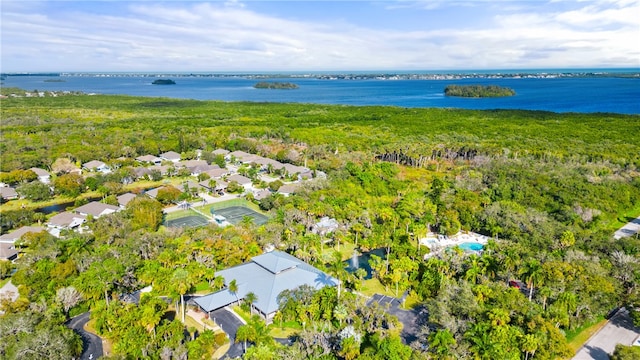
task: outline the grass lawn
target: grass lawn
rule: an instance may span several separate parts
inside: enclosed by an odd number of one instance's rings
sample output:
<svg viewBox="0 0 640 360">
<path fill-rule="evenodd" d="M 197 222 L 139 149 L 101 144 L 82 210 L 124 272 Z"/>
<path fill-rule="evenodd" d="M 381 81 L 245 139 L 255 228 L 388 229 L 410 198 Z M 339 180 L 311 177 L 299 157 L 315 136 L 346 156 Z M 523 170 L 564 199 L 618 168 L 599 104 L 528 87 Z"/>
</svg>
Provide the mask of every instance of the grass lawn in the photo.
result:
<svg viewBox="0 0 640 360">
<path fill-rule="evenodd" d="M 219 359 L 230 349 L 231 343 L 229 342 L 216 349 L 212 357 L 214 359 Z"/>
<path fill-rule="evenodd" d="M 0 281 L 0 288 L 1 288 L 12 279 L 9 277 L 6 278 L 1 280 Z"/>
<path fill-rule="evenodd" d="M 581 348 L 583 344 L 587 342 L 589 338 L 607 324 L 607 320 L 601 317 L 594 321 L 574 330 L 567 331 L 565 334 L 569 347 L 574 354 Z"/>
<path fill-rule="evenodd" d="M 241 317 L 245 322 L 249 322 L 251 317 L 251 315 L 249 312 L 245 312 L 241 307 L 242 306 L 234 306 L 233 309 L 233 311 Z"/>
<path fill-rule="evenodd" d="M 302 325 L 295 321 L 289 321 L 283 322 L 281 327 L 279 320 L 269 325 L 269 333 L 271 337 L 278 338 L 287 338 L 292 335 L 299 333 L 302 329 Z"/>
<path fill-rule="evenodd" d="M 640 203 L 636 207 L 629 209 L 616 218 L 608 218 L 605 220 L 607 224 L 606 223 L 606 228 L 612 232 L 616 231 L 625 225 L 630 221 L 640 216 Z"/>
</svg>

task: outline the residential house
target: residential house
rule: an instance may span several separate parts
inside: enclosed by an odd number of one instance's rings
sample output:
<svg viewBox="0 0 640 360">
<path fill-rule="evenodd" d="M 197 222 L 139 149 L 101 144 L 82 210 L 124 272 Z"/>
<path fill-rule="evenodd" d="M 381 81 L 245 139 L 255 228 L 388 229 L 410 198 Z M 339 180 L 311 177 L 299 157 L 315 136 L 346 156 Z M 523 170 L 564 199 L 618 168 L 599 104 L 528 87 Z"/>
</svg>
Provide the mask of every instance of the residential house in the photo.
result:
<svg viewBox="0 0 640 360">
<path fill-rule="evenodd" d="M 255 200 L 259 200 L 258 201 L 263 199 L 266 198 L 272 194 L 268 189 L 261 189 L 263 190 L 255 191 L 253 195 Z"/>
<path fill-rule="evenodd" d="M 217 169 L 211 169 L 207 171 L 203 172 L 207 174 L 212 178 L 217 179 L 223 178 L 221 177 L 228 175 L 229 175 L 229 170 L 221 168 Z"/>
<path fill-rule="evenodd" d="M 13 244 L 5 243 L 0 243 L 0 260 L 12 261 L 16 259 L 17 259 L 18 252 Z"/>
<path fill-rule="evenodd" d="M 277 192 L 280 194 L 284 195 L 286 197 L 291 196 L 289 195 L 294 194 L 299 187 L 299 184 L 295 183 L 291 183 L 293 184 L 285 184 L 280 187 Z"/>
<path fill-rule="evenodd" d="M 104 162 L 96 160 L 92 160 L 82 165 L 83 169 L 90 171 L 94 171 L 104 173 L 110 173 L 111 171 L 110 167 L 105 164 Z"/>
<path fill-rule="evenodd" d="M 224 278 L 226 288 L 216 292 L 194 299 L 195 303 L 206 312 L 210 312 L 245 298 L 248 293 L 255 293 L 257 300 L 252 305 L 267 321 L 271 321 L 279 308 L 278 297 L 283 290 L 293 290 L 303 285 L 307 285 L 317 289 L 327 286 L 337 286 L 339 281 L 320 270 L 284 252 L 275 250 L 252 258 L 250 262 L 217 272 L 214 275 Z M 237 284 L 238 290 L 234 293 L 229 290 L 229 285 L 233 280 Z"/>
<path fill-rule="evenodd" d="M 81 226 L 86 220 L 86 216 L 79 214 L 71 212 L 66 211 L 56 215 L 49 219 L 47 223 L 47 227 L 49 232 L 56 237 L 60 237 L 61 231 L 66 230 L 73 230 L 77 231 L 82 232 Z"/>
<path fill-rule="evenodd" d="M 226 180 L 227 182 L 236 181 L 239 185 L 243 186 L 246 190 L 250 189 L 252 185 L 252 180 L 244 176 L 237 174 L 233 174 L 235 175 L 228 176 Z"/>
<path fill-rule="evenodd" d="M 192 193 L 196 194 L 205 189 L 199 184 L 192 181 L 186 181 L 181 184 L 181 190 L 183 191 L 187 191 L 187 190 Z"/>
<path fill-rule="evenodd" d="M 137 195 L 132 193 L 124 193 L 126 194 L 119 195 L 117 198 L 118 203 L 121 209 L 124 209 L 130 201 L 131 201 L 138 196 Z"/>
<path fill-rule="evenodd" d="M 170 152 L 167 152 L 160 154 L 160 158 L 163 160 L 170 161 L 176 163 L 177 163 L 181 160 L 181 156 L 180 154 L 173 151 L 168 151 Z"/>
<path fill-rule="evenodd" d="M 16 190 L 13 187 L 5 186 L 4 187 L 0 187 L 0 196 L 4 201 L 16 199 L 20 196 L 19 195 Z"/>
<path fill-rule="evenodd" d="M 219 155 L 226 156 L 228 153 L 229 155 L 229 150 L 219 148 L 211 152 L 215 155 Z"/>
<path fill-rule="evenodd" d="M 335 232 L 339 228 L 339 224 L 337 220 L 333 218 L 325 217 L 320 218 L 320 221 L 313 225 L 312 230 L 313 233 L 325 236 L 324 235 Z"/>
<path fill-rule="evenodd" d="M 151 155 L 144 155 L 142 156 L 136 157 L 136 159 L 138 162 L 151 164 L 156 165 L 161 165 L 162 161 L 162 159 L 158 157 Z"/>
<path fill-rule="evenodd" d="M 279 161 L 267 158 L 261 158 L 253 162 L 261 166 L 260 170 L 265 171 L 269 170 L 270 167 L 273 170 L 279 170 L 283 168 L 284 168 L 284 164 L 280 163 Z"/>
<path fill-rule="evenodd" d="M 260 156 L 252 154 L 247 153 L 243 151 L 238 150 L 230 153 L 225 156 L 225 159 L 229 159 L 227 161 L 233 160 L 234 158 L 236 162 L 245 164 L 249 164 L 261 158 Z"/>
<path fill-rule="evenodd" d="M 152 170 L 150 168 L 142 167 L 137 167 L 132 169 L 132 172 L 136 178 L 137 179 L 142 179 L 151 175 Z"/>
<path fill-rule="evenodd" d="M 217 192 L 219 193 L 225 191 L 228 185 L 228 183 L 220 179 L 209 179 L 199 182 L 199 185 L 211 192 Z"/>
<path fill-rule="evenodd" d="M 46 231 L 46 228 L 42 226 L 24 226 L 9 233 L 0 236 L 0 243 L 12 244 L 28 233 L 37 233 L 41 232 Z"/>
<path fill-rule="evenodd" d="M 95 218 L 98 218 L 102 216 L 114 213 L 120 210 L 118 206 L 102 203 L 95 201 L 86 204 L 81 206 L 73 210 L 77 213 L 84 216 L 88 216 L 90 215 Z"/>
<path fill-rule="evenodd" d="M 33 167 L 29 169 L 34 172 L 38 177 L 39 181 L 45 184 L 49 184 L 51 179 L 51 176 L 49 172 L 45 170 L 40 168 Z"/>
<path fill-rule="evenodd" d="M 159 171 L 162 176 L 164 176 L 168 175 L 172 167 L 170 166 L 158 165 L 160 166 L 150 166 L 148 169 L 151 171 Z"/>
<path fill-rule="evenodd" d="M 25 235 L 29 233 L 37 233 L 46 231 L 46 228 L 41 226 L 24 226 L 10 233 L 1 235 L 0 238 L 0 260 L 7 260 L 11 261 L 17 259 L 18 252 L 15 247 L 15 242 L 21 239 Z"/>
<path fill-rule="evenodd" d="M 148 190 L 144 193 L 146 195 L 150 197 L 155 199 L 157 197 L 158 193 L 159 190 L 168 187 L 174 187 L 171 185 L 167 185 L 169 186 L 163 186 L 156 188 Z M 177 189 L 181 192 L 182 192 L 182 189 Z"/>
</svg>

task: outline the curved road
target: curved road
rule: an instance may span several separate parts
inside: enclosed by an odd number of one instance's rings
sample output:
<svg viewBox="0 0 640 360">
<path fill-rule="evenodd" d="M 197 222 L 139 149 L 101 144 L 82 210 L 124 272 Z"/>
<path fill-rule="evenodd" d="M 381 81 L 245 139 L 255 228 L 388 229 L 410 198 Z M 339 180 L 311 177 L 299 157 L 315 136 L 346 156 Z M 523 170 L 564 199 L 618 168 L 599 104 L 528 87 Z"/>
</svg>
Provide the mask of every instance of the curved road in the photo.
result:
<svg viewBox="0 0 640 360">
<path fill-rule="evenodd" d="M 103 355 L 102 341 L 100 337 L 84 330 L 84 326 L 89 320 L 90 312 L 86 312 L 75 317 L 68 321 L 66 325 L 81 335 L 83 342 L 83 351 L 80 357 L 81 360 L 92 360 L 97 359 Z"/>
</svg>

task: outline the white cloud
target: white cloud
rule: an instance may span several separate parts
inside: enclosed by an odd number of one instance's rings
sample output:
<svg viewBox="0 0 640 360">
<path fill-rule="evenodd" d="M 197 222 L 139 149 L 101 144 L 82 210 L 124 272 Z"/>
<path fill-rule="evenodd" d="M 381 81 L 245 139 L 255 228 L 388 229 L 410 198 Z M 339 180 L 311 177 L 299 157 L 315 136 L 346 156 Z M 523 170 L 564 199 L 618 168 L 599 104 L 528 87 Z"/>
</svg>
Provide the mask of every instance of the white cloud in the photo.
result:
<svg viewBox="0 0 640 360">
<path fill-rule="evenodd" d="M 348 14 L 340 14 L 340 20 L 329 22 L 293 20 L 257 13 L 237 0 L 225 3 L 171 2 L 166 3 L 136 2 L 120 12 L 107 14 L 79 10 L 49 15 L 42 9 L 42 3 L 28 10 L 12 1 L 2 8 L 2 71 L 221 71 L 302 70 L 506 68 L 608 66 L 640 66 L 640 51 L 636 43 L 639 33 L 637 21 L 640 4 L 636 1 L 571 3 L 570 10 L 561 11 L 549 4 L 524 8 L 521 3 L 504 2 L 504 8 L 515 5 L 485 21 L 490 25 L 479 28 L 457 23 L 452 19 L 450 28 L 401 30 L 358 26 L 348 23 Z M 442 7 L 446 6 L 441 0 L 418 4 Z M 457 7 L 466 7 L 466 2 L 457 2 Z M 402 6 L 415 6 L 415 3 L 398 3 Z"/>
</svg>

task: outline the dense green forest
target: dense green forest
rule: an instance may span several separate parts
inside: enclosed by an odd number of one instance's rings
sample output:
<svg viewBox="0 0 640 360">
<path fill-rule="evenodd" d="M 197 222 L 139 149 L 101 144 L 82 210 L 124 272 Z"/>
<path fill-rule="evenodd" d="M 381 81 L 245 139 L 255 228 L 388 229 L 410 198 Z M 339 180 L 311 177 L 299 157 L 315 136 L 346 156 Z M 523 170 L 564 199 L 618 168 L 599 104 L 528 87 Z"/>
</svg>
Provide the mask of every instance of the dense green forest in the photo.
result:
<svg viewBox="0 0 640 360">
<path fill-rule="evenodd" d="M 297 89 L 298 85 L 293 83 L 285 82 L 259 82 L 254 85 L 254 88 L 259 89 Z"/>
<path fill-rule="evenodd" d="M 245 151 L 323 171 L 328 177 L 306 183 L 293 197 L 273 195 L 256 203 L 273 218 L 261 227 L 248 222 L 230 228 L 166 229 L 156 215 L 161 207 L 155 200 L 135 201 L 123 212 L 88 222 L 92 233 L 70 233 L 62 240 L 43 234 L 26 239 L 11 282 L 20 286 L 19 302 L 2 302 L 2 309 L 9 314 L 0 319 L 0 331 L 23 317 L 33 323 L 60 324 L 70 315 L 91 308 L 97 332 L 113 343 L 114 356 L 161 358 L 165 353 L 202 359 L 222 344 L 210 333 L 187 335 L 177 317 L 180 295 L 222 286 L 212 272 L 247 261 L 270 243 L 341 278 L 347 291 L 301 289 L 283 295 L 278 320 L 268 327 L 260 319 L 252 318 L 233 341 L 253 343 L 245 357 L 251 359 L 358 359 L 552 359 L 572 356 L 565 336 L 599 320 L 617 306 L 640 306 L 640 240 L 634 237 L 613 240 L 613 231 L 640 211 L 640 116 L 611 114 L 562 114 L 546 112 L 499 110 L 487 111 L 201 101 L 115 96 L 75 96 L 52 98 L 10 98 L 1 100 L 2 178 L 17 186 L 31 185 L 32 175 L 21 171 L 35 166 L 53 170 L 64 159 L 74 164 L 99 159 L 118 169 L 113 174 L 79 180 L 60 175 L 54 181 L 54 196 L 76 196 L 102 186 L 105 199 L 125 190 L 116 184 L 124 179 L 134 157 L 173 150 L 193 158 L 197 149 L 209 152 L 217 148 Z M 375 289 L 393 297 L 408 292 L 408 306 L 426 309 L 420 313 L 420 330 L 412 343 L 401 343 L 399 323 L 381 308 L 366 306 L 359 295 Z M 416 242 L 428 232 L 451 236 L 461 230 L 479 232 L 494 238 L 480 255 L 455 249 L 424 258 L 429 249 Z M 383 248 L 386 258 L 372 256 L 373 279 L 345 271 L 343 262 L 353 253 Z M 26 210 L 2 211 L 2 223 L 10 227 L 43 220 Z M 60 341 L 67 354 L 77 352 L 77 340 L 51 324 L 39 330 Z M 117 296 L 153 284 L 153 292 L 141 305 L 124 304 Z M 341 229 L 327 236 L 311 232 L 314 223 L 325 215 L 337 219 Z M 268 334 L 280 328 L 294 329 L 298 340 L 291 346 L 282 346 Z M 17 340 L 0 349 L 0 354 L 17 354 L 21 346 Z M 513 278 L 525 282 L 528 292 L 507 285 Z M 159 295 L 171 297 L 172 305 L 156 300 Z"/>
<path fill-rule="evenodd" d="M 470 97 L 474 98 L 489 97 L 500 97 L 511 96 L 515 95 L 515 91 L 510 88 L 493 85 L 449 85 L 445 88 L 444 92 L 446 96 Z"/>
</svg>

